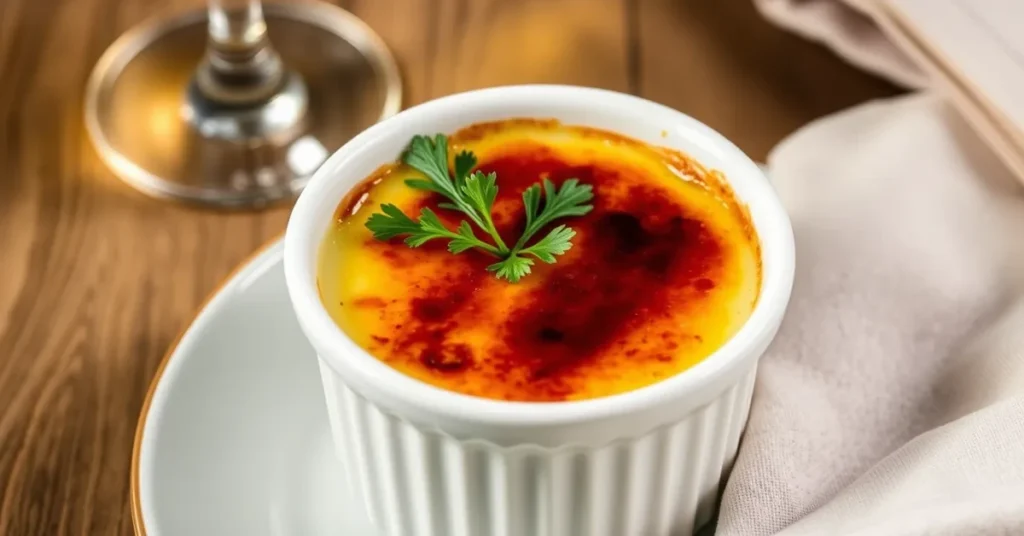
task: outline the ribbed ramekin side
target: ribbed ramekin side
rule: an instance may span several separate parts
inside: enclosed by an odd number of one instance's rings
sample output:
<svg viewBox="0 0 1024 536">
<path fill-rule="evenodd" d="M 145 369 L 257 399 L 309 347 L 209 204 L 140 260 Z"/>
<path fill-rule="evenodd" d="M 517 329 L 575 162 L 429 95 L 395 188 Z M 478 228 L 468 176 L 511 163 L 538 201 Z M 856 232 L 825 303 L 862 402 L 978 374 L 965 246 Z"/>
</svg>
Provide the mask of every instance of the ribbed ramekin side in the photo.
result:
<svg viewBox="0 0 1024 536">
<path fill-rule="evenodd" d="M 324 362 L 320 364 L 335 446 L 356 496 L 362 497 L 374 523 L 391 536 L 662 536 L 688 534 L 711 518 L 721 479 L 732 462 L 749 408 L 754 382 L 754 370 L 683 420 L 663 426 L 639 437 L 621 439 L 606 445 L 569 445 L 553 449 L 530 444 L 506 448 L 476 439 L 462 441 L 435 430 L 421 428 L 386 412 L 345 385 Z"/>
</svg>

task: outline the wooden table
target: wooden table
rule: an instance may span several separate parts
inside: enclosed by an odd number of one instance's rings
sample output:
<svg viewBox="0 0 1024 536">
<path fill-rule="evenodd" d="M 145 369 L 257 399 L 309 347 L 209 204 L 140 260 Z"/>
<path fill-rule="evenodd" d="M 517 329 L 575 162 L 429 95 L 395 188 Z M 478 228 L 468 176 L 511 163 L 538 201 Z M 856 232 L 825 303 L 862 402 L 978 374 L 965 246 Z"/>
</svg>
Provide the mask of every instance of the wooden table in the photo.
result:
<svg viewBox="0 0 1024 536">
<path fill-rule="evenodd" d="M 85 136 L 82 123 L 82 88 L 93 64 L 116 36 L 148 16 L 199 4 L 199 0 L 1 0 L 0 5 L 0 535 L 130 534 L 129 463 L 136 420 L 152 375 L 167 346 L 187 324 L 208 292 L 245 256 L 284 228 L 288 207 L 253 214 L 207 212 L 149 199 L 125 187 L 101 164 Z M 510 83 L 545 82 L 590 85 L 638 94 L 689 113 L 724 133 L 757 160 L 781 139 L 807 121 L 868 99 L 895 93 L 895 89 L 843 64 L 824 49 L 777 30 L 759 18 L 749 0 L 400 0 L 349 0 L 342 3 L 380 32 L 401 63 L 408 105 L 460 90 Z"/>
</svg>

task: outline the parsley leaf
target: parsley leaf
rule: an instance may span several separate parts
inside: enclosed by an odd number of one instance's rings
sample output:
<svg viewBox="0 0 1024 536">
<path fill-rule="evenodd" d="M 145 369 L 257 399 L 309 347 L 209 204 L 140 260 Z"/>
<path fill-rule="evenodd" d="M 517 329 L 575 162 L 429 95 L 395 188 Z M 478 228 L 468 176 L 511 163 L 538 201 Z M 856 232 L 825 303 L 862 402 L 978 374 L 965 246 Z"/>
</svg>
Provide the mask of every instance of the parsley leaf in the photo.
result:
<svg viewBox="0 0 1024 536">
<path fill-rule="evenodd" d="M 495 229 L 491 216 L 490 206 L 479 205 L 475 206 L 470 204 L 465 192 L 470 181 L 467 175 L 476 162 L 476 158 L 472 153 L 464 151 L 456 157 L 455 176 L 453 181 L 448 175 L 448 153 L 447 138 L 442 134 L 437 134 L 433 139 L 420 135 L 414 136 L 403 158 L 404 163 L 424 174 L 430 180 L 412 179 L 405 181 L 408 186 L 437 193 L 447 198 L 450 202 L 440 203 L 439 207 L 463 212 L 479 227 L 488 232 L 503 256 L 509 250 Z"/>
<path fill-rule="evenodd" d="M 513 247 L 509 249 L 500 236 L 492 219 L 492 210 L 498 191 L 496 174 L 472 171 L 478 162 L 473 152 L 463 151 L 454 157 L 454 175 L 450 177 L 447 138 L 439 133 L 434 138 L 415 135 L 403 156 L 404 162 L 424 175 L 427 179 L 410 179 L 404 182 L 410 187 L 436 193 L 447 199 L 439 207 L 460 212 L 489 236 L 491 244 L 478 238 L 469 222 L 462 220 L 455 231 L 449 230 L 434 212 L 426 208 L 421 211 L 418 220 L 413 220 L 392 204 L 381 205 L 381 213 L 372 214 L 366 223 L 376 239 L 383 241 L 406 234 L 405 243 L 411 247 L 418 247 L 433 239 L 448 239 L 448 250 L 455 255 L 476 247 L 496 257 L 498 261 L 486 268 L 498 277 L 515 283 L 530 273 L 535 259 L 552 264 L 571 247 L 575 231 L 563 224 L 553 228 L 543 238 L 528 246 L 530 239 L 542 229 L 560 218 L 587 214 L 594 207 L 589 203 L 593 198 L 592 187 L 570 178 L 558 188 L 547 178 L 527 189 L 522 195 L 526 216 L 526 228 Z"/>
<path fill-rule="evenodd" d="M 520 250 L 518 254 L 525 255 L 529 254 L 546 263 L 552 263 L 556 262 L 555 256 L 564 254 L 572 246 L 571 239 L 576 235 L 576 231 L 563 225 L 559 225 L 550 231 L 546 236 L 529 247 Z"/>
<path fill-rule="evenodd" d="M 455 157 L 454 163 L 455 175 L 456 178 L 468 176 L 469 172 L 476 166 L 477 160 L 474 154 L 468 151 L 463 151 Z"/>
<path fill-rule="evenodd" d="M 370 216 L 365 225 L 373 232 L 375 240 L 386 240 L 404 234 L 411 234 L 420 231 L 420 224 L 407 216 L 394 204 L 384 204 L 380 206 L 383 213 L 375 213 Z"/>
<path fill-rule="evenodd" d="M 487 267 L 487 270 L 494 273 L 497 277 L 505 279 L 513 283 L 517 282 L 523 277 L 530 273 L 533 262 L 531 259 L 517 255 L 512 255 L 502 260 Z"/>
<path fill-rule="evenodd" d="M 593 207 L 587 203 L 593 199 L 592 187 L 588 185 L 580 185 L 577 179 L 569 179 L 564 182 L 560 190 L 548 179 L 543 179 L 545 204 L 540 209 L 541 187 L 535 184 L 528 188 L 522 195 L 526 211 L 527 224 L 523 234 L 517 243 L 515 249 L 521 248 L 536 232 L 556 219 L 569 216 L 581 216 L 590 212 Z"/>
<path fill-rule="evenodd" d="M 408 235 L 404 242 L 411 247 L 418 247 L 435 238 L 447 238 L 451 240 L 448 246 L 449 252 L 460 253 L 474 247 L 480 248 L 496 256 L 500 255 L 497 249 L 475 237 L 471 228 L 467 222 L 463 221 L 456 232 L 449 231 L 431 209 L 425 207 L 421 212 L 418 221 L 412 220 L 393 204 L 385 204 L 380 206 L 383 213 L 373 213 L 365 224 L 373 233 L 375 239 L 386 240 L 402 235 Z"/>
</svg>

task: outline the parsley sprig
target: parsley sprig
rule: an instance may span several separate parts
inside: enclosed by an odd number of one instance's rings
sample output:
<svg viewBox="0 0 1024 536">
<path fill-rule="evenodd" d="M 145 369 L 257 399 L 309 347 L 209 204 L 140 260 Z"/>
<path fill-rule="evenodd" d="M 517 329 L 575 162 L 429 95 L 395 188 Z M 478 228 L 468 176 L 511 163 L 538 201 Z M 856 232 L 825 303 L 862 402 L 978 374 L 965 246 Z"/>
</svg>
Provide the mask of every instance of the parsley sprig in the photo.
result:
<svg viewBox="0 0 1024 536">
<path fill-rule="evenodd" d="M 381 204 L 381 212 L 372 214 L 366 223 L 376 239 L 385 240 L 404 235 L 406 244 L 411 247 L 418 247 L 433 239 L 448 239 L 448 250 L 455 255 L 476 247 L 500 259 L 486 268 L 498 277 L 514 283 L 530 273 L 535 259 L 550 264 L 571 248 L 575 231 L 563 224 L 555 226 L 543 237 L 531 244 L 530 240 L 541 230 L 560 218 L 583 215 L 591 211 L 592 187 L 570 178 L 558 188 L 548 179 L 529 187 L 522 195 L 526 216 L 526 225 L 523 233 L 512 247 L 508 247 L 497 231 L 492 216 L 492 210 L 498 191 L 496 174 L 472 171 L 478 160 L 472 152 L 462 151 L 454 157 L 454 177 L 449 175 L 447 138 L 440 133 L 432 139 L 426 136 L 415 136 L 403 156 L 403 162 L 425 175 L 425 179 L 410 179 L 405 181 L 408 186 L 437 193 L 448 200 L 438 207 L 463 213 L 470 220 L 462 220 L 455 231 L 449 230 L 429 207 L 422 209 L 417 220 L 412 219 L 393 204 Z M 471 222 L 486 235 L 486 239 L 477 238 Z"/>
</svg>

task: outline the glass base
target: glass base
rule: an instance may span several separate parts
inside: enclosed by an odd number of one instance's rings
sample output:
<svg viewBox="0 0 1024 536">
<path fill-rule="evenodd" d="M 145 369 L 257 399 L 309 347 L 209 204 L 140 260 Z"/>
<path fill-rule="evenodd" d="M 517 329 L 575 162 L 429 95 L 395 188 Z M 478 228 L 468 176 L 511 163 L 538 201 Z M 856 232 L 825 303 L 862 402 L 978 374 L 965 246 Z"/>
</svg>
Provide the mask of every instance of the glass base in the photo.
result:
<svg viewBox="0 0 1024 536">
<path fill-rule="evenodd" d="M 401 104 L 401 87 L 396 63 L 378 36 L 356 17 L 330 4 L 268 4 L 263 7 L 270 39 L 292 77 L 279 95 L 257 108 L 210 112 L 189 105 L 188 90 L 207 43 L 207 14 L 205 10 L 144 24 L 123 35 L 102 56 L 89 81 L 86 98 L 86 128 L 102 159 L 120 178 L 137 189 L 154 196 L 223 207 L 258 207 L 296 196 L 322 162 L 350 138 L 372 124 L 397 112 Z"/>
</svg>

